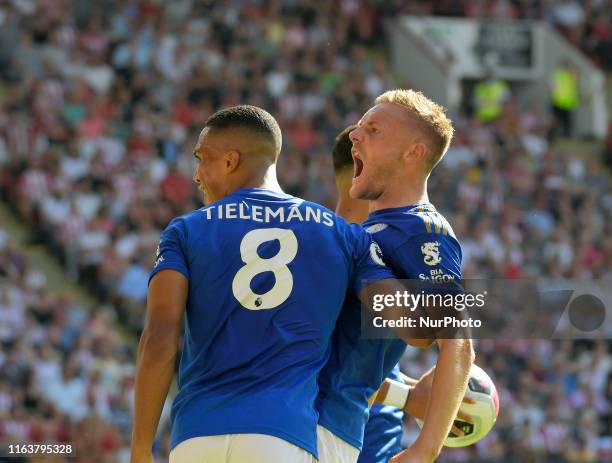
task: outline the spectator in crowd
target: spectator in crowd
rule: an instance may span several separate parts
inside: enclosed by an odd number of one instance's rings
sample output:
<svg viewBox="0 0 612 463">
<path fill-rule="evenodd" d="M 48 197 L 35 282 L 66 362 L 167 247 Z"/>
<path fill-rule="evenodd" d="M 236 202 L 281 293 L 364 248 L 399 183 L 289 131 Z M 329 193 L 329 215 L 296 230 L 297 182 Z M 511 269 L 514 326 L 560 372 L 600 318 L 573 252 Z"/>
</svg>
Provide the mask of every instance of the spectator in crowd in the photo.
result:
<svg viewBox="0 0 612 463">
<path fill-rule="evenodd" d="M 486 72 L 486 76 L 482 81 L 478 82 L 474 88 L 473 102 L 475 115 L 480 122 L 485 123 L 489 123 L 498 119 L 502 114 L 504 105 L 510 96 L 510 90 L 508 84 L 495 76 L 495 72 L 493 67 L 489 67 Z"/>
<path fill-rule="evenodd" d="M 580 103 L 579 82 L 579 77 L 576 68 L 572 66 L 570 62 L 566 60 L 554 69 L 552 73 L 550 86 L 551 90 L 551 102 L 555 123 L 554 130 L 559 132 L 560 135 L 567 138 L 571 137 L 574 132 L 574 114 Z"/>
</svg>

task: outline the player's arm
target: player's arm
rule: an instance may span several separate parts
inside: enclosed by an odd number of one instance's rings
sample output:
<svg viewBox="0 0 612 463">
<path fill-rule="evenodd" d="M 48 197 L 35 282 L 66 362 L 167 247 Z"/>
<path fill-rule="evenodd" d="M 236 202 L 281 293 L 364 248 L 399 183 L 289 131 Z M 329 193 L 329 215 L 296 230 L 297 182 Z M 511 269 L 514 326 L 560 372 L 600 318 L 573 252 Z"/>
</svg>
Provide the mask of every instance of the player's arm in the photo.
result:
<svg viewBox="0 0 612 463">
<path fill-rule="evenodd" d="M 437 457 L 452 426 L 465 392 L 474 355 L 471 339 L 455 339 L 455 333 L 435 332 L 426 334 L 429 339 L 437 339 L 440 351 L 425 415 L 425 423 L 419 436 L 411 447 L 394 458 L 394 462 L 432 461 Z M 416 235 L 394 252 L 395 267 L 402 269 L 405 274 L 431 274 L 432 270 L 442 270 L 445 275 L 460 275 L 460 251 L 447 242 L 442 245 L 437 265 L 416 264 L 424 260 L 422 245 L 432 241 L 432 234 Z M 407 315 L 415 319 L 415 324 L 419 326 L 418 318 L 425 316 L 434 319 L 453 313 L 457 317 L 463 316 L 465 312 L 455 311 L 450 307 L 443 308 L 425 305 L 414 311 L 406 311 L 405 308 L 386 305 L 383 310 L 379 310 L 376 315 L 388 320 L 396 321 Z M 406 292 L 408 288 L 396 289 L 392 281 L 384 280 L 368 285 L 362 292 L 362 302 L 374 309 L 374 297 L 378 297 L 379 301 L 387 295 L 393 295 L 396 291 Z M 434 291 L 456 291 L 452 287 L 455 282 L 442 286 L 425 281 L 422 288 L 419 283 L 411 292 Z M 407 342 L 412 338 L 423 338 L 423 333 L 410 328 L 394 328 L 395 333 Z M 438 236 L 439 241 L 445 240 Z"/>
<path fill-rule="evenodd" d="M 445 440 L 451 429 L 467 387 L 470 369 L 474 361 L 475 356 L 471 339 L 438 339 L 437 342 L 440 350 L 434 373 L 433 381 L 422 431 L 412 447 L 431 455 L 431 461 L 435 460 L 439 454 Z M 397 462 L 413 462 L 408 453 L 403 457 L 401 453 Z"/>
<path fill-rule="evenodd" d="M 182 328 L 182 320 L 186 305 L 188 294 L 189 268 L 185 250 L 187 233 L 183 219 L 179 218 L 172 221 L 163 233 L 158 249 L 156 261 L 150 276 L 147 300 L 147 311 L 144 329 L 139 344 L 135 390 L 135 405 L 132 435 L 131 463 L 152 463 L 152 446 L 162 410 L 174 373 L 175 360 L 178 352 L 178 341 Z"/>
<path fill-rule="evenodd" d="M 428 337 L 435 338 L 440 350 L 432 381 L 431 390 L 424 418 L 424 426 L 418 438 L 411 447 L 394 458 L 392 462 L 432 461 L 437 457 L 452 426 L 464 396 L 471 368 L 475 356 L 469 332 L 459 334 L 455 330 L 435 329 Z M 464 290 L 456 278 L 460 278 L 460 269 L 461 253 L 458 244 L 450 238 L 430 233 L 425 233 L 413 237 L 396 251 L 402 268 L 408 270 L 406 274 L 416 274 L 425 276 L 442 274 L 447 277 L 452 277 L 448 283 L 440 283 L 439 280 L 427 279 L 417 285 L 422 292 L 437 294 L 457 294 Z M 466 311 L 457 311 L 452 307 L 439 307 L 434 305 L 424 304 L 423 310 L 429 319 L 438 319 L 451 315 L 460 319 L 466 316 Z M 439 253 L 435 253 L 438 262 L 432 264 L 424 250 L 435 240 L 439 246 Z"/>
<path fill-rule="evenodd" d="M 421 433 L 411 447 L 394 457 L 391 461 L 395 463 L 431 463 L 438 457 L 444 442 L 452 427 L 467 387 L 470 369 L 474 361 L 475 356 L 470 339 L 436 339 L 440 350 L 437 362 Z M 360 296 L 361 301 L 369 307 L 374 310 L 372 294 L 367 294 L 371 291 L 379 295 L 393 295 L 397 291 L 405 291 L 404 287 L 395 280 L 382 280 L 371 284 L 363 290 Z M 388 321 L 398 321 L 402 315 L 407 313 L 401 306 L 388 306 L 385 310 L 376 313 Z M 393 328 L 396 334 L 407 343 L 413 338 L 421 336 L 410 328 Z M 433 308 L 433 312 L 441 310 Z M 418 311 L 408 313 L 416 314 Z"/>
<path fill-rule="evenodd" d="M 412 387 L 416 386 L 416 385 L 419 381 L 419 380 L 412 378 L 400 371 L 400 376 L 404 384 L 405 384 Z"/>
<path fill-rule="evenodd" d="M 380 387 L 370 398 L 368 402 L 368 406 L 371 407 L 376 404 L 383 404 L 406 410 L 405 409 L 414 388 L 419 381 L 400 372 L 400 374 L 402 381 L 398 381 L 388 378 L 387 377 Z"/>
<path fill-rule="evenodd" d="M 427 408 L 430 398 L 434 374 L 434 368 L 431 368 L 417 380 L 406 375 L 400 372 L 402 381 L 386 378 L 385 381 L 371 399 L 370 406 L 374 404 L 382 404 L 392 406 L 401 409 L 415 418 L 422 420 L 425 419 Z M 474 423 L 473 417 L 468 413 L 459 409 L 456 418 L 469 423 Z M 453 423 L 452 432 L 460 436 L 465 433 Z M 464 396 L 462 403 L 473 404 L 473 400 Z"/>
<path fill-rule="evenodd" d="M 174 373 L 175 360 L 178 350 L 178 342 L 182 325 L 182 318 L 187 299 L 188 289 L 187 280 L 183 274 L 173 270 L 162 270 L 153 277 L 149 286 L 147 302 L 147 316 L 145 325 L 139 344 L 135 390 L 135 409 L 132 439 L 132 463 L 150 461 L 152 445 L 162 410 Z"/>
<path fill-rule="evenodd" d="M 132 463 L 150 462 L 152 447 L 161 413 L 174 373 L 175 360 L 178 350 L 178 342 L 182 327 L 182 318 L 187 299 L 188 289 L 187 279 L 182 273 L 169 269 L 158 272 L 151 280 L 148 291 L 146 323 L 139 343 L 135 389 L 135 408 L 132 438 Z"/>
</svg>

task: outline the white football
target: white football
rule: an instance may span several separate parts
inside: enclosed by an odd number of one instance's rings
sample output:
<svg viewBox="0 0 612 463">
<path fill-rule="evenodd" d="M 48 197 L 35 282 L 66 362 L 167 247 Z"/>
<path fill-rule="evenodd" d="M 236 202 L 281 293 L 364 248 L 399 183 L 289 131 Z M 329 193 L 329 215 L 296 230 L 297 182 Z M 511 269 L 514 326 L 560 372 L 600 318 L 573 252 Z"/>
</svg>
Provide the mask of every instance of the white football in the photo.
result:
<svg viewBox="0 0 612 463">
<path fill-rule="evenodd" d="M 471 445 L 477 442 L 487 435 L 493 427 L 496 421 L 499 410 L 499 397 L 495 385 L 491 379 L 480 367 L 473 365 L 470 372 L 470 377 L 465 396 L 475 401 L 474 404 L 461 403 L 460 410 L 472 416 L 476 424 L 472 424 L 456 419 L 454 424 L 466 434 L 463 436 L 457 436 L 451 432 L 443 444 L 448 447 L 463 447 Z M 422 429 L 423 421 L 416 419 L 417 423 Z"/>
</svg>

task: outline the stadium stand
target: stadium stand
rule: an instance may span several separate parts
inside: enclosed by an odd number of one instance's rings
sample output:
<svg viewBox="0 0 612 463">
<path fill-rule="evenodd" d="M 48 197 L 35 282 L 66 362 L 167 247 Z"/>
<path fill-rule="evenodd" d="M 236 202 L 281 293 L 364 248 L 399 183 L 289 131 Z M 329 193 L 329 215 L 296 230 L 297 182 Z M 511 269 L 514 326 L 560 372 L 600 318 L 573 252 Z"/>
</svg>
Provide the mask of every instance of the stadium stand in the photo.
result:
<svg viewBox="0 0 612 463">
<path fill-rule="evenodd" d="M 536 19 L 553 23 L 603 69 L 610 72 L 610 9 L 606 1 L 415 1 L 360 2 L 356 0 L 246 2 L 177 0 L 170 3 L 148 0 L 82 2 L 14 0 L 0 5 L 0 195 L 29 230 L 32 243 L 44 243 L 65 267 L 68 276 L 88 288 L 101 304 L 91 313 L 72 301 L 70 294 L 57 294 L 40 283 L 41 278 L 5 234 L 0 234 L 0 442 L 77 441 L 85 454 L 101 456 L 97 461 L 128 462 L 134 351 L 117 330 L 117 323 L 137 334 L 142 327 L 148 274 L 161 231 L 171 218 L 198 207 L 200 199 L 191 182 L 193 145 L 205 118 L 218 108 L 243 103 L 261 105 L 276 115 L 285 135 L 279 178 L 286 191 L 332 207 L 336 198 L 329 153 L 336 133 L 359 118 L 381 91 L 405 84 L 394 79 L 381 52 L 385 45 L 383 22 L 401 13 Z M 430 198 L 449 219 L 462 242 L 466 277 L 552 277 L 612 279 L 612 193 L 609 174 L 598 157 L 582 155 L 575 145 L 559 145 L 551 132 L 551 114 L 541 114 L 510 99 L 496 124 L 484 125 L 462 113 L 452 115 L 457 130 L 454 144 L 430 182 Z M 502 407 L 494 432 L 474 447 L 445 452 L 440 461 L 602 461 L 612 458 L 612 359 L 610 342 L 479 341 L 476 360 L 498 384 Z M 417 377 L 433 363 L 432 352 L 409 350 L 403 362 L 404 371 Z M 405 442 L 408 446 L 418 430 L 412 419 L 406 419 Z M 159 457 L 168 454 L 165 427 L 156 450 Z M 610 141 L 605 158 L 610 166 Z"/>
<path fill-rule="evenodd" d="M 114 313 L 102 305 L 94 312 L 89 312 L 68 293 L 56 293 L 46 283 L 46 276 L 31 264 L 29 257 L 24 254 L 4 229 L 0 230 L 0 365 L 0 442 L 9 443 L 48 442 L 59 443 L 78 442 L 78 453 L 100 456 L 97 461 L 124 461 L 124 456 L 129 450 L 130 413 L 134 372 L 133 358 L 135 354 L 133 344 L 119 335 L 112 321 Z"/>
<path fill-rule="evenodd" d="M 546 1 L 480 0 L 475 1 L 461 0 L 443 0 L 439 1 L 424 1 L 410 2 L 405 7 L 405 14 L 421 14 L 478 18 L 501 19 L 523 19 L 544 21 L 556 27 L 570 43 L 581 49 L 591 60 L 603 69 L 608 72 L 612 69 L 611 54 L 612 38 L 610 32 L 610 7 L 606 1 L 593 0 L 579 1 L 574 0 Z M 402 2 L 394 2 L 398 5 Z"/>
</svg>

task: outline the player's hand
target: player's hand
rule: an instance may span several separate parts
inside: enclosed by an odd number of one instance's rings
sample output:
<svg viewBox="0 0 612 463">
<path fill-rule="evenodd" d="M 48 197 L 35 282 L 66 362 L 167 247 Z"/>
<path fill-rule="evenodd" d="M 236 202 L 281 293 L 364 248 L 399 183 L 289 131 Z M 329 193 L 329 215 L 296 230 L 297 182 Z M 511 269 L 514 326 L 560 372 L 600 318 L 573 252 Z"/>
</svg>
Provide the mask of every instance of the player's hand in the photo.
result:
<svg viewBox="0 0 612 463">
<path fill-rule="evenodd" d="M 405 412 L 420 420 L 424 420 L 433 381 L 433 377 L 434 369 L 431 369 L 420 378 L 413 388 L 404 409 Z M 474 420 L 471 415 L 460 408 L 457 415 L 457 419 L 474 424 Z M 464 434 L 457 426 L 453 425 L 451 431 L 458 436 L 463 436 Z M 463 404 L 473 404 L 474 400 L 464 397 Z"/>
</svg>

